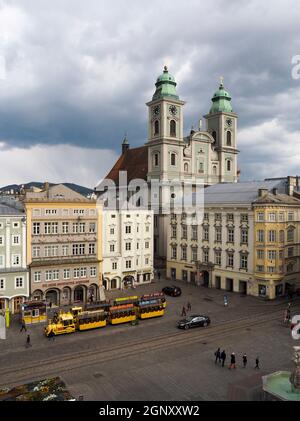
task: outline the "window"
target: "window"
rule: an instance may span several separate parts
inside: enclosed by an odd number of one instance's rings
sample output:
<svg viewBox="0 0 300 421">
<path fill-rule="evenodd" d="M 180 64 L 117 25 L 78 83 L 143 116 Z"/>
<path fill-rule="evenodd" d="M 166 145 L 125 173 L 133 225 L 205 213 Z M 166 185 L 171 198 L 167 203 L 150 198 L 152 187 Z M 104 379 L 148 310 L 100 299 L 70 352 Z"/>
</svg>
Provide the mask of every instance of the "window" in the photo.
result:
<svg viewBox="0 0 300 421">
<path fill-rule="evenodd" d="M 21 256 L 19 255 L 12 255 L 12 266 L 19 266 L 21 262 Z"/>
<path fill-rule="evenodd" d="M 150 230 L 150 229 L 149 225 L 146 225 L 146 232 L 149 232 Z"/>
<path fill-rule="evenodd" d="M 289 247 L 288 250 L 288 257 L 293 257 L 294 255 L 294 247 Z"/>
<path fill-rule="evenodd" d="M 40 223 L 38 222 L 34 222 L 33 225 L 33 235 L 39 235 L 40 233 Z"/>
<path fill-rule="evenodd" d="M 171 233 L 173 239 L 174 237 L 176 240 L 177 234 L 177 227 L 178 226 L 174 225 L 172 227 L 172 235 Z"/>
<path fill-rule="evenodd" d="M 272 212 L 273 213 L 269 213 L 269 221 L 272 222 L 276 222 L 276 213 Z"/>
<path fill-rule="evenodd" d="M 177 259 L 177 246 L 172 246 L 171 249 L 171 258 L 173 259 Z"/>
<path fill-rule="evenodd" d="M 15 280 L 15 288 L 23 288 L 24 286 L 24 278 L 22 277 L 16 277 Z"/>
<path fill-rule="evenodd" d="M 44 225 L 44 234 L 48 235 L 51 234 L 51 224 L 50 222 L 46 222 Z"/>
<path fill-rule="evenodd" d="M 112 268 L 113 270 L 117 270 L 117 262 L 112 262 Z"/>
<path fill-rule="evenodd" d="M 73 233 L 78 233 L 79 231 L 79 224 L 77 223 L 73 223 Z"/>
<path fill-rule="evenodd" d="M 85 233 L 85 223 L 84 222 L 80 222 L 79 225 L 79 233 Z"/>
<path fill-rule="evenodd" d="M 217 139 L 217 135 L 216 131 L 213 131 L 212 134 L 213 139 L 216 141 Z"/>
<path fill-rule="evenodd" d="M 89 254 L 91 255 L 96 253 L 95 243 L 89 243 Z"/>
<path fill-rule="evenodd" d="M 62 255 L 64 256 L 68 256 L 69 254 L 69 246 L 67 245 L 63 245 L 62 248 Z"/>
<path fill-rule="evenodd" d="M 131 249 L 131 244 L 132 243 L 129 242 L 125 243 L 125 247 L 126 251 L 130 251 Z"/>
<path fill-rule="evenodd" d="M 58 234 L 58 224 L 57 222 L 53 222 L 51 226 L 51 233 L 54 234 Z"/>
<path fill-rule="evenodd" d="M 234 243 L 234 228 L 228 228 L 228 242 L 230 243 Z"/>
<path fill-rule="evenodd" d="M 203 162 L 199 162 L 199 173 L 204 173 L 204 163 Z"/>
<path fill-rule="evenodd" d="M 110 235 L 114 235 L 115 231 L 114 228 L 110 228 Z"/>
<path fill-rule="evenodd" d="M 227 146 L 232 146 L 232 135 L 230 131 L 227 131 Z"/>
<path fill-rule="evenodd" d="M 288 212 L 288 221 L 293 221 L 294 219 L 294 212 Z"/>
<path fill-rule="evenodd" d="M 192 247 L 192 262 L 197 262 L 198 258 L 198 247 Z"/>
<path fill-rule="evenodd" d="M 284 243 L 285 239 L 285 232 L 282 230 L 280 230 L 279 234 L 279 238 L 280 242 Z"/>
<path fill-rule="evenodd" d="M 248 255 L 246 254 L 241 254 L 241 269 L 247 270 L 248 268 Z"/>
<path fill-rule="evenodd" d="M 0 246 L 3 246 L 4 244 L 4 237 L 2 236 L 0 236 Z"/>
<path fill-rule="evenodd" d="M 81 269 L 80 267 L 80 277 L 82 278 L 86 278 L 87 274 L 87 269 L 86 267 L 82 267 Z"/>
<path fill-rule="evenodd" d="M 248 244 L 248 229 L 242 228 L 241 231 L 241 243 L 244 244 Z"/>
<path fill-rule="evenodd" d="M 262 222 L 264 221 L 264 213 L 263 212 L 259 212 L 257 215 L 257 221 Z"/>
<path fill-rule="evenodd" d="M 177 154 L 173 153 L 171 155 L 171 164 L 172 166 L 176 166 L 176 155 Z"/>
<path fill-rule="evenodd" d="M 227 170 L 227 171 L 231 171 L 231 160 L 227 160 L 227 166 L 226 164 Z"/>
<path fill-rule="evenodd" d="M 281 250 L 279 252 L 279 259 L 281 259 L 281 261 L 284 257 L 284 252 L 285 251 Z"/>
<path fill-rule="evenodd" d="M 189 169 L 188 163 L 185 163 L 184 166 L 184 172 L 186 172 L 187 173 Z"/>
<path fill-rule="evenodd" d="M 222 221 L 222 214 L 220 213 L 216 213 L 215 216 L 215 221 Z"/>
<path fill-rule="evenodd" d="M 44 251 L 45 258 L 46 257 L 51 257 L 51 246 L 45 246 Z"/>
<path fill-rule="evenodd" d="M 5 259 L 4 261 L 4 255 L 0 255 L 0 267 L 4 267 L 4 263 Z"/>
<path fill-rule="evenodd" d="M 187 239 L 187 225 L 182 225 L 182 239 Z"/>
<path fill-rule="evenodd" d="M 96 277 L 96 267 L 91 267 L 90 270 L 90 276 L 92 277 Z"/>
<path fill-rule="evenodd" d="M 248 214 L 241 214 L 241 223 L 248 223 Z"/>
<path fill-rule="evenodd" d="M 5 285 L 5 278 L 0 278 L 0 290 L 5 290 L 6 286 Z"/>
<path fill-rule="evenodd" d="M 92 233 L 96 233 L 96 223 L 92 222 L 94 223 L 89 223 L 89 232 Z"/>
<path fill-rule="evenodd" d="M 289 228 L 287 231 L 287 241 L 289 242 L 294 241 L 294 228 Z"/>
<path fill-rule="evenodd" d="M 80 274 L 80 269 L 78 268 L 74 268 L 73 273 L 74 278 L 77 279 L 79 278 Z"/>
<path fill-rule="evenodd" d="M 187 246 L 182 246 L 182 251 L 181 260 L 182 260 L 186 261 L 187 259 Z"/>
<path fill-rule="evenodd" d="M 57 214 L 57 210 L 55 209 L 46 209 L 45 212 L 46 215 Z"/>
<path fill-rule="evenodd" d="M 260 242 L 264 242 L 264 231 L 262 230 L 258 230 L 257 233 L 257 241 Z"/>
<path fill-rule="evenodd" d="M 268 253 L 268 260 L 276 260 L 276 254 L 277 254 L 275 250 L 269 250 Z"/>
<path fill-rule="evenodd" d="M 149 242 L 145 242 L 145 249 L 149 249 Z"/>
<path fill-rule="evenodd" d="M 206 221 L 209 221 L 209 213 L 205 212 L 204 214 L 204 218 L 202 218 Z"/>
<path fill-rule="evenodd" d="M 59 281 L 59 271 L 60 270 L 56 269 L 54 271 L 53 269 L 52 275 L 52 279 L 57 281 L 58 279 Z"/>
<path fill-rule="evenodd" d="M 264 266 L 262 265 L 257 265 L 257 269 L 256 267 L 257 271 L 258 272 L 264 272 Z"/>
<path fill-rule="evenodd" d="M 68 234 L 69 232 L 69 223 L 67 222 L 62 222 L 62 233 L 64 234 Z"/>
<path fill-rule="evenodd" d="M 219 266 L 221 266 L 221 251 L 217 250 L 215 252 L 215 264 Z"/>
<path fill-rule="evenodd" d="M 73 212 L 75 215 L 84 215 L 84 209 L 74 209 Z"/>
<path fill-rule="evenodd" d="M 215 230 L 215 242 L 222 242 L 222 227 L 216 227 Z"/>
<path fill-rule="evenodd" d="M 257 259 L 264 259 L 264 250 L 257 250 Z"/>
<path fill-rule="evenodd" d="M 197 240 L 198 238 L 198 227 L 196 226 L 192 226 L 192 240 Z"/>
<path fill-rule="evenodd" d="M 170 136 L 172 137 L 176 137 L 176 122 L 173 120 L 171 120 L 170 123 Z"/>
<path fill-rule="evenodd" d="M 233 268 L 234 264 L 234 253 L 232 252 L 228 252 L 227 257 L 227 266 Z"/>
<path fill-rule="evenodd" d="M 157 120 L 155 120 L 154 125 L 154 135 L 159 135 L 159 121 Z"/>
<path fill-rule="evenodd" d="M 294 267 L 293 263 L 289 263 L 287 266 L 287 272 L 290 273 L 294 271 Z"/>
<path fill-rule="evenodd" d="M 276 240 L 276 231 L 274 230 L 270 230 L 268 234 L 268 238 L 269 242 L 275 242 Z"/>
<path fill-rule="evenodd" d="M 209 227 L 203 227 L 203 238 L 205 241 L 209 241 Z"/>
<path fill-rule="evenodd" d="M 63 278 L 66 279 L 70 279 L 70 269 L 64 269 L 63 274 Z"/>
<path fill-rule="evenodd" d="M 131 234 L 131 226 L 126 226 L 125 229 L 126 234 Z"/>
<path fill-rule="evenodd" d="M 84 255 L 85 253 L 85 244 L 81 243 L 82 244 L 73 244 L 72 248 L 73 252 L 73 255 Z"/>
<path fill-rule="evenodd" d="M 234 220 L 234 214 L 230 213 L 228 214 L 227 215 L 227 222 L 233 222 Z"/>
<path fill-rule="evenodd" d="M 284 213 L 283 212 L 279 212 L 279 221 L 282 222 L 284 221 Z"/>
<path fill-rule="evenodd" d="M 58 246 L 52 246 L 51 249 L 52 256 L 54 257 L 58 256 Z"/>
<path fill-rule="evenodd" d="M 156 153 L 154 155 L 154 166 L 157 166 L 155 167 L 159 166 L 159 155 L 160 154 Z"/>
<path fill-rule="evenodd" d="M 213 175 L 216 176 L 217 174 L 217 166 L 214 165 L 213 168 Z"/>
<path fill-rule="evenodd" d="M 268 266 L 267 269 L 268 273 L 274 273 L 276 270 L 276 268 L 272 266 Z"/>
<path fill-rule="evenodd" d="M 51 281 L 52 279 L 52 271 L 50 270 L 46 270 L 45 273 L 45 280 L 47 281 Z"/>
<path fill-rule="evenodd" d="M 32 251 L 33 258 L 36 258 L 40 257 L 40 247 L 38 246 L 33 246 Z"/>
<path fill-rule="evenodd" d="M 112 244 L 110 246 L 110 252 L 114 252 L 115 250 L 115 246 L 116 245 Z"/>
<path fill-rule="evenodd" d="M 206 263 L 210 262 L 209 261 L 209 251 L 208 249 L 204 249 L 203 252 L 203 261 Z"/>
<path fill-rule="evenodd" d="M 126 269 L 131 269 L 131 264 L 132 264 L 131 260 L 126 260 Z"/>
<path fill-rule="evenodd" d="M 20 236 L 18 235 L 13 235 L 12 238 L 12 244 L 15 245 L 19 245 L 20 243 Z"/>
<path fill-rule="evenodd" d="M 138 251 L 139 249 L 139 243 L 137 241 L 136 248 Z"/>
</svg>

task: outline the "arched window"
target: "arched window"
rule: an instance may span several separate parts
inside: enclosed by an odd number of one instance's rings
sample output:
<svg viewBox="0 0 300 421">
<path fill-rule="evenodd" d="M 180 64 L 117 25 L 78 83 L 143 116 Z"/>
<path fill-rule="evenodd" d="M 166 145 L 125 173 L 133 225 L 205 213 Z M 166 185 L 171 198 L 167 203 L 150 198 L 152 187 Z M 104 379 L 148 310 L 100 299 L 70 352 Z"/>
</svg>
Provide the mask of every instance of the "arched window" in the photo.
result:
<svg viewBox="0 0 300 421">
<path fill-rule="evenodd" d="M 215 166 L 213 166 L 213 175 L 217 175 L 217 167 Z"/>
<path fill-rule="evenodd" d="M 212 134 L 213 139 L 216 141 L 217 139 L 217 135 L 216 131 L 213 131 Z"/>
<path fill-rule="evenodd" d="M 170 123 L 170 136 L 175 137 L 176 137 L 176 122 L 173 120 L 171 120 Z"/>
<path fill-rule="evenodd" d="M 188 172 L 188 163 L 185 163 L 184 166 L 184 172 Z"/>
<path fill-rule="evenodd" d="M 227 171 L 231 171 L 231 160 L 228 159 L 227 162 Z"/>
<path fill-rule="evenodd" d="M 173 153 L 171 155 L 171 164 L 172 166 L 176 166 L 176 155 L 177 154 Z"/>
<path fill-rule="evenodd" d="M 154 124 L 154 135 L 159 135 L 159 122 L 157 119 Z"/>
<path fill-rule="evenodd" d="M 204 166 L 203 162 L 199 162 L 199 172 L 202 173 L 204 172 Z"/>
<path fill-rule="evenodd" d="M 230 131 L 227 131 L 227 146 L 232 146 L 232 135 Z"/>
</svg>

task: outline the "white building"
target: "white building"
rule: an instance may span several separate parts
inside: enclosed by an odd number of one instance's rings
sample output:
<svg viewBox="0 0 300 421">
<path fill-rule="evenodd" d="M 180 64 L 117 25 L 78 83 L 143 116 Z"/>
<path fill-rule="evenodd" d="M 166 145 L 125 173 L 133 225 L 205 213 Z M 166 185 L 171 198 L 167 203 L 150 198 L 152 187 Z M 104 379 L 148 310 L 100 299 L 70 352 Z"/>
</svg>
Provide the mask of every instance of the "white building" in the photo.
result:
<svg viewBox="0 0 300 421">
<path fill-rule="evenodd" d="M 146 210 L 113 211 L 109 210 L 104 210 L 103 215 L 103 285 L 107 290 L 116 289 L 122 289 L 127 286 L 134 285 L 132 286 L 151 282 L 153 275 L 153 212 Z"/>
</svg>

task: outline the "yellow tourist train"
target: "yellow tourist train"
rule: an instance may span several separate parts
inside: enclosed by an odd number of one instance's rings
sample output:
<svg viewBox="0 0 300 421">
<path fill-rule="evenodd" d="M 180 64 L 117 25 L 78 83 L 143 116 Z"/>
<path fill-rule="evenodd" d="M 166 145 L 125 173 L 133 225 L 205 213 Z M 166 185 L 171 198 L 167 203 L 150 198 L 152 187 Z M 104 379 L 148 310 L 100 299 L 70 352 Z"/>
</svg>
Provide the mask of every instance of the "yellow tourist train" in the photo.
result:
<svg viewBox="0 0 300 421">
<path fill-rule="evenodd" d="M 136 324 L 138 319 L 146 319 L 163 316 L 166 303 L 165 299 L 160 295 L 155 298 L 149 299 L 145 299 L 154 295 L 143 296 L 140 300 L 137 296 L 131 297 L 126 297 L 115 299 L 111 303 L 105 302 L 92 303 L 85 306 L 85 310 L 81 307 L 74 307 L 68 312 L 56 314 L 52 320 L 50 320 L 44 331 L 46 336 L 49 337 L 61 334 L 72 333 L 76 331 L 82 331 L 104 327 L 108 324 L 114 325 L 128 323 Z"/>
</svg>

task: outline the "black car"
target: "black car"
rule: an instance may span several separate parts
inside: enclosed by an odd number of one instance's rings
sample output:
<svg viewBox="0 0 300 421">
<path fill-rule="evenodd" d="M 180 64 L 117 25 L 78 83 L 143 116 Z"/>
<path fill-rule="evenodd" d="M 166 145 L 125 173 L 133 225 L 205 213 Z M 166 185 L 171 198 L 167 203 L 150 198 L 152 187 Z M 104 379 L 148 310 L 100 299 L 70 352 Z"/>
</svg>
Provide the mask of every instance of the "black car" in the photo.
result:
<svg viewBox="0 0 300 421">
<path fill-rule="evenodd" d="M 162 292 L 166 295 L 167 295 L 175 297 L 180 296 L 182 293 L 181 288 L 176 286 L 167 286 L 162 289 Z"/>
<path fill-rule="evenodd" d="M 181 329 L 187 329 L 195 327 L 205 327 L 209 325 L 210 323 L 211 322 L 209 317 L 208 316 L 200 315 L 191 315 L 190 317 L 189 315 L 186 319 L 182 320 L 179 321 L 177 326 Z"/>
</svg>

